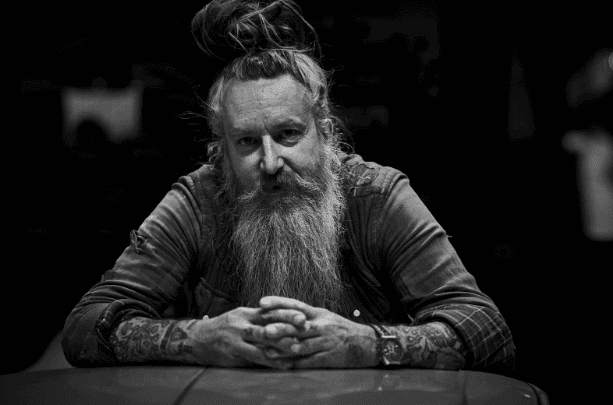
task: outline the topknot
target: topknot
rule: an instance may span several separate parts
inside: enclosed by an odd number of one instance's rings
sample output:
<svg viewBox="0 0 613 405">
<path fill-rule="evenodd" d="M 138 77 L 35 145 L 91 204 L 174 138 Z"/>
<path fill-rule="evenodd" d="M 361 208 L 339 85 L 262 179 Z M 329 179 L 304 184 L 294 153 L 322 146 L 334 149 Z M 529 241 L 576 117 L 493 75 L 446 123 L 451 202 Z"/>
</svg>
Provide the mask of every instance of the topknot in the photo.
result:
<svg viewBox="0 0 613 405">
<path fill-rule="evenodd" d="M 292 0 L 257 1 L 241 0 L 213 0 L 198 12 L 191 21 L 192 34 L 198 45 L 207 55 L 226 61 L 230 61 L 239 57 L 254 54 L 268 50 L 293 50 L 307 53 L 318 60 L 321 56 L 321 51 L 315 29 L 303 18 L 300 7 Z"/>
</svg>

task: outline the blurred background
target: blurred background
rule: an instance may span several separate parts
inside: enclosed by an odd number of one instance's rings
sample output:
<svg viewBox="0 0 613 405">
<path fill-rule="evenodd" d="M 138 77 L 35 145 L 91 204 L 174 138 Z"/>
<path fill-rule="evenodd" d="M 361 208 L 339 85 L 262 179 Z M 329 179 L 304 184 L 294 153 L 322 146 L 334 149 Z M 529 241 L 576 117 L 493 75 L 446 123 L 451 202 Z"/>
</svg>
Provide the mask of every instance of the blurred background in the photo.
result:
<svg viewBox="0 0 613 405">
<path fill-rule="evenodd" d="M 317 28 L 323 47 L 325 68 L 334 71 L 332 97 L 353 134 L 356 152 L 368 160 L 402 169 L 428 207 L 449 234 L 468 270 L 475 275 L 481 289 L 494 299 L 511 328 L 517 346 L 518 378 L 535 384 L 554 396 L 579 373 L 584 374 L 605 359 L 604 328 L 609 322 L 600 316 L 609 287 L 604 278 L 611 268 L 612 213 L 611 68 L 612 40 L 603 9 L 587 8 L 536 10 L 513 5 L 450 6 L 432 2 L 377 2 L 377 7 L 356 2 L 345 8 L 321 0 L 301 3 L 306 18 Z M 24 4 L 18 26 L 18 65 L 21 72 L 21 106 L 10 167 L 16 187 L 6 193 L 17 213 L 7 253 L 18 258 L 9 269 L 9 315 L 4 348 L 18 347 L 18 354 L 3 363 L 3 373 L 63 364 L 61 354 L 46 351 L 72 308 L 129 244 L 129 230 L 136 229 L 180 176 L 194 170 L 204 158 L 206 126 L 203 120 L 185 113 L 201 112 L 196 95 L 204 96 L 221 65 L 203 56 L 191 39 L 190 20 L 205 2 L 183 2 L 170 4 L 89 2 L 78 4 Z"/>
</svg>

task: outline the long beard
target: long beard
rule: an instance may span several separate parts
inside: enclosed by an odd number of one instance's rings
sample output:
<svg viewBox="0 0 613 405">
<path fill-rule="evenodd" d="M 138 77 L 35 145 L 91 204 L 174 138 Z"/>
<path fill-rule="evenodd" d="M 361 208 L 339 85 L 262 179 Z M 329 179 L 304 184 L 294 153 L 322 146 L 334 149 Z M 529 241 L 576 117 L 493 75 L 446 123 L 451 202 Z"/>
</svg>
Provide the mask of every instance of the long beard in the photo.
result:
<svg viewBox="0 0 613 405">
<path fill-rule="evenodd" d="M 248 190 L 242 190 L 226 156 L 223 164 L 224 182 L 222 194 L 233 197 L 228 207 L 232 214 L 230 240 L 236 256 L 236 264 L 241 284 L 240 295 L 242 305 L 256 307 L 261 297 L 271 295 L 294 298 L 313 306 L 323 307 L 339 313 L 344 307 L 344 289 L 339 270 L 340 262 L 340 246 L 343 235 L 342 221 L 346 204 L 341 184 L 341 165 L 337 153 L 330 147 L 324 146 L 317 163 L 300 177 L 286 166 L 281 173 L 273 178 L 262 175 L 257 183 Z M 272 196 L 263 192 L 267 182 L 281 187 L 281 193 Z"/>
</svg>

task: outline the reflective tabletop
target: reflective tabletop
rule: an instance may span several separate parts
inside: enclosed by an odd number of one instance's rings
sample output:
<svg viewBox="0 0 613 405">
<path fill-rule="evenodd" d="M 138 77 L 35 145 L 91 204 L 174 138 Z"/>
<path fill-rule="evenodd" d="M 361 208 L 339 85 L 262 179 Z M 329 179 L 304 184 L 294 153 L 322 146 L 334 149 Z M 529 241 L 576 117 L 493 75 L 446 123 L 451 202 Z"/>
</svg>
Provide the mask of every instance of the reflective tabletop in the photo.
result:
<svg viewBox="0 0 613 405">
<path fill-rule="evenodd" d="M 547 396 L 537 387 L 525 382 L 499 375 L 473 371 L 446 371 L 411 369 L 383 370 L 379 369 L 280 371 L 265 369 L 227 369 L 177 366 L 131 366 L 123 367 L 88 368 L 22 372 L 0 376 L 0 404 L 64 403 L 77 404 L 286 404 L 498 404 L 548 404 Z"/>
</svg>

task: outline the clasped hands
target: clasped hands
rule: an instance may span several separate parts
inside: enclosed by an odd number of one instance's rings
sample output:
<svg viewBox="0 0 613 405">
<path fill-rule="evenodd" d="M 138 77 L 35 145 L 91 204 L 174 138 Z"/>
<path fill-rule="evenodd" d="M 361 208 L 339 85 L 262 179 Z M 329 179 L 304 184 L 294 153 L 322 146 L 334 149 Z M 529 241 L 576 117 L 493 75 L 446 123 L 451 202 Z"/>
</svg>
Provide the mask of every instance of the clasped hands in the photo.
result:
<svg viewBox="0 0 613 405">
<path fill-rule="evenodd" d="M 259 308 L 238 308 L 214 318 L 206 319 L 208 333 L 200 341 L 214 351 L 215 363 L 222 366 L 235 367 L 257 365 L 282 369 L 299 368 L 333 368 L 370 367 L 376 365 L 375 342 L 374 331 L 369 326 L 353 322 L 326 309 L 314 307 L 297 300 L 282 297 L 271 296 L 260 299 Z"/>
</svg>

